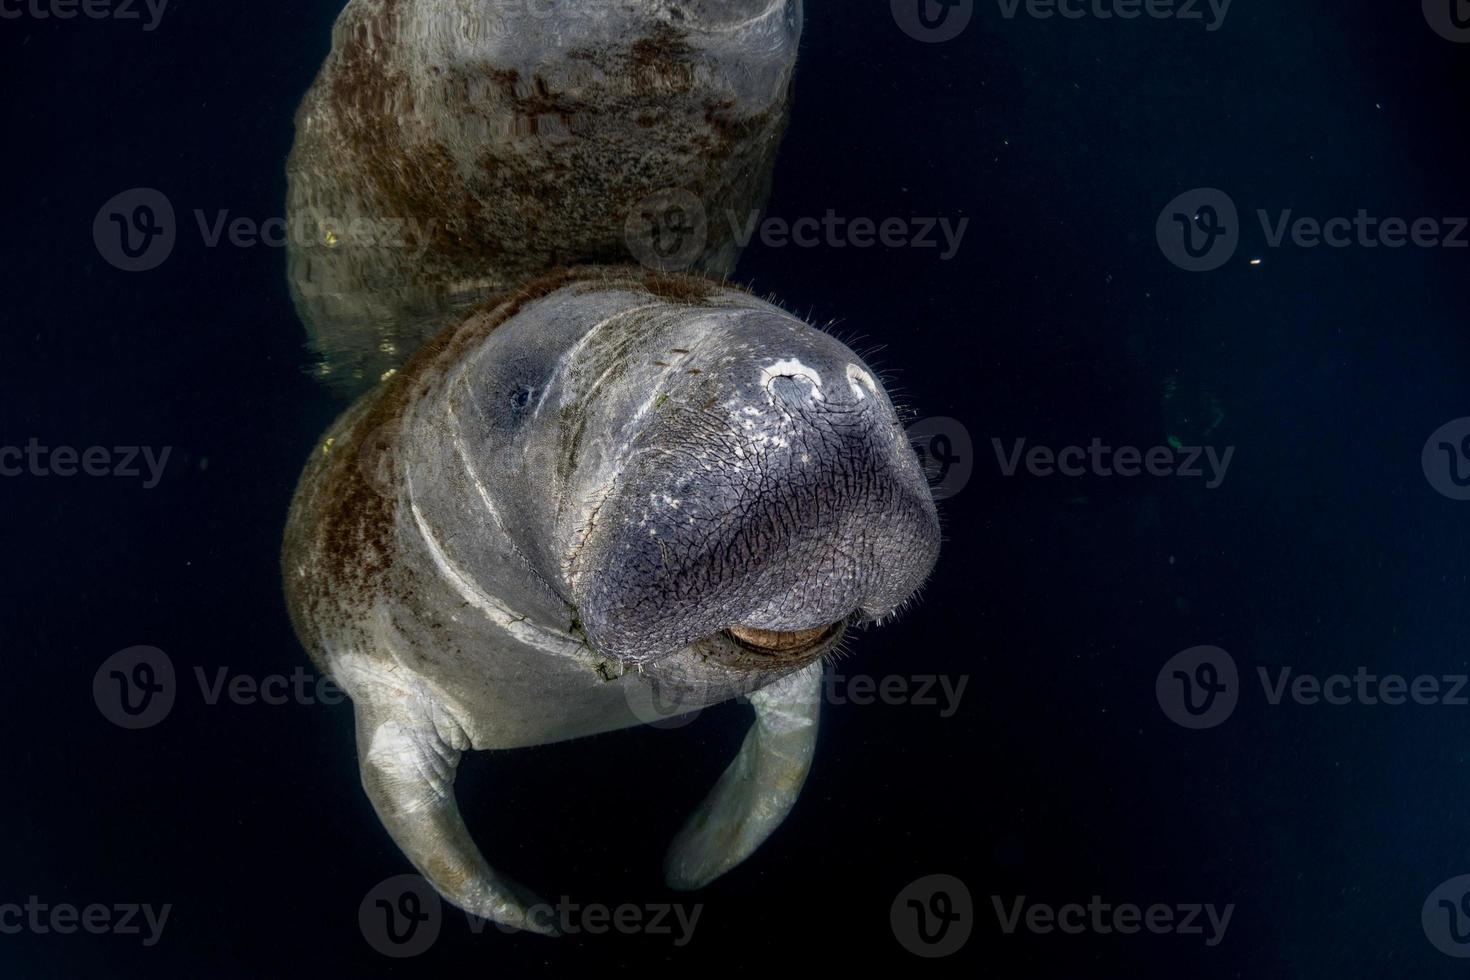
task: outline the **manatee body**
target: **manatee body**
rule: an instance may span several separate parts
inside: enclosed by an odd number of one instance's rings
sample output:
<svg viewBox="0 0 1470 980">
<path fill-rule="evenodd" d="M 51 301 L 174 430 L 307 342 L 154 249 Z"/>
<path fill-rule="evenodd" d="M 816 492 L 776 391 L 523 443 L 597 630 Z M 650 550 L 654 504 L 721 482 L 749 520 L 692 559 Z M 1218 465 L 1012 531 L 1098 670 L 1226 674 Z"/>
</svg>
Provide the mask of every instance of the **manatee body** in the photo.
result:
<svg viewBox="0 0 1470 980">
<path fill-rule="evenodd" d="M 739 257 L 730 215 L 740 227 L 763 205 L 787 111 L 801 29 L 802 0 L 350 0 L 335 27 L 331 52 L 296 116 L 297 138 L 288 162 L 288 279 L 324 379 L 347 391 L 363 390 L 477 302 L 564 265 L 633 260 L 725 276 Z"/>
<path fill-rule="evenodd" d="M 650 689 L 688 709 L 751 692 L 757 718 L 737 758 L 675 841 L 665 867 L 671 885 L 697 888 L 746 858 L 786 815 L 805 778 L 815 743 L 822 659 L 850 625 L 881 621 L 906 604 L 932 569 L 940 538 L 934 503 L 893 407 L 873 372 L 843 344 L 751 295 L 702 280 L 627 267 L 558 272 L 480 309 L 433 340 L 398 373 L 350 407 L 310 459 L 291 509 L 282 559 L 288 602 L 298 634 L 316 662 L 353 698 L 364 786 L 386 827 L 422 874 L 452 903 L 510 926 L 551 931 L 529 911 L 535 898 L 493 870 L 469 836 L 454 803 L 453 778 L 462 751 L 543 744 L 639 724 Z"/>
</svg>

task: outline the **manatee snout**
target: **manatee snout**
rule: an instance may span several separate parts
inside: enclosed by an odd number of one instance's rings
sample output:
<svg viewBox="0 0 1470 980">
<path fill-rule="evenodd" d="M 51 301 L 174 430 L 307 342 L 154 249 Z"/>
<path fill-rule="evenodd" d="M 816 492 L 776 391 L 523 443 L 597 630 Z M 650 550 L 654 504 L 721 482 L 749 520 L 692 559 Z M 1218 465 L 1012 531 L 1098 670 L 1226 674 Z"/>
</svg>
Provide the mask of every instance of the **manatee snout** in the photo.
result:
<svg viewBox="0 0 1470 980">
<path fill-rule="evenodd" d="M 654 396 L 656 405 L 627 436 L 629 456 L 601 499 L 596 526 L 577 552 L 573 576 L 583 627 L 594 647 L 625 661 L 648 664 L 692 644 L 736 666 L 787 667 L 808 662 L 834 645 L 845 623 L 883 619 L 904 604 L 924 582 L 937 557 L 941 532 L 929 489 L 892 404 L 876 375 L 855 353 L 831 337 L 787 316 L 749 316 L 714 327 Z"/>
</svg>

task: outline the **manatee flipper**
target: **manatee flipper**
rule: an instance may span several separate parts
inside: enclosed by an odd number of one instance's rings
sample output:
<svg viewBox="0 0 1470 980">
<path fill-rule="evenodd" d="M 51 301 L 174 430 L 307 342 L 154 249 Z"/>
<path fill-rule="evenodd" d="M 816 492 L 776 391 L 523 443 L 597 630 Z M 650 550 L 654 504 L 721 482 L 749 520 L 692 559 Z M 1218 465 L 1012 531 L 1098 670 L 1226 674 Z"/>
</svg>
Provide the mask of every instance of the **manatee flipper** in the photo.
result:
<svg viewBox="0 0 1470 980">
<path fill-rule="evenodd" d="M 389 706 L 364 700 L 355 700 L 359 760 L 362 783 L 383 825 L 412 864 L 446 900 L 475 916 L 509 926 L 546 935 L 558 935 L 548 916 L 541 922 L 528 911 L 544 902 L 487 863 L 470 835 L 459 812 L 453 790 L 457 767 L 468 740 L 457 724 L 440 713 L 421 707 L 419 702 L 399 698 Z"/>
<path fill-rule="evenodd" d="M 686 891 L 703 887 L 749 857 L 773 832 L 792 808 L 810 769 L 816 742 L 820 709 L 823 664 L 819 661 L 751 695 L 756 717 L 737 756 L 676 836 L 664 861 L 665 878 L 670 887 Z"/>
</svg>

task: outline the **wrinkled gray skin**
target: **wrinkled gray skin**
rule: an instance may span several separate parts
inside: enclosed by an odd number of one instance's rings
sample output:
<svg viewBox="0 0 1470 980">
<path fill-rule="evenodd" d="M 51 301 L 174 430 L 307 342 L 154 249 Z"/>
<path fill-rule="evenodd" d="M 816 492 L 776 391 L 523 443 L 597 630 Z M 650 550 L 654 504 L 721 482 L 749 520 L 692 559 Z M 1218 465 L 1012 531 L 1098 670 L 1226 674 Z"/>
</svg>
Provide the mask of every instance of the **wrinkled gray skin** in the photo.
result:
<svg viewBox="0 0 1470 980">
<path fill-rule="evenodd" d="M 486 863 L 460 818 L 451 788 L 461 752 L 542 744 L 637 725 L 652 688 L 687 710 L 751 692 L 757 718 L 738 756 L 673 844 L 665 868 L 672 886 L 698 888 L 746 858 L 784 818 L 805 780 L 815 742 L 822 656 L 841 638 L 841 624 L 884 620 L 907 602 L 932 569 L 940 537 L 935 508 L 918 463 L 884 389 L 859 358 L 838 341 L 744 292 L 634 269 L 589 269 L 546 279 L 440 337 L 398 374 L 350 408 L 330 431 L 302 476 L 288 524 L 282 568 L 293 620 L 314 661 L 349 693 L 354 703 L 363 783 L 386 828 L 421 873 L 454 905 L 506 925 L 551 932 L 525 912 L 535 899 Z M 772 653 L 736 641 L 728 627 L 796 632 L 833 624 L 838 628 L 800 653 Z"/>
<path fill-rule="evenodd" d="M 564 265 L 647 260 L 638 243 L 668 234 L 667 224 L 689 224 L 684 208 L 705 218 L 688 250 L 660 256 L 659 268 L 729 275 L 739 257 L 729 216 L 741 227 L 764 203 L 787 112 L 801 29 L 802 0 L 350 0 L 334 29 L 332 50 L 297 114 L 297 136 L 288 165 L 288 280 L 324 379 L 346 393 L 364 390 L 479 301 Z"/>
</svg>

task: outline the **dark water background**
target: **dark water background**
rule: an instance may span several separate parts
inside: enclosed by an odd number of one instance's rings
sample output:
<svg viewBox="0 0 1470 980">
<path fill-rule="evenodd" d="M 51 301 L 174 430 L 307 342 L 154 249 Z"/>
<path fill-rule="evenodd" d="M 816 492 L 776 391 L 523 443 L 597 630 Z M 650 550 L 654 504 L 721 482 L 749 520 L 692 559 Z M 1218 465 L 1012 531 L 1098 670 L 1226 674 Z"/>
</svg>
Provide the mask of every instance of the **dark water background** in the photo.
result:
<svg viewBox="0 0 1470 980">
<path fill-rule="evenodd" d="M 1464 972 L 1426 940 L 1419 909 L 1436 884 L 1470 870 L 1470 706 L 1267 705 L 1255 668 L 1440 675 L 1470 672 L 1465 562 L 1470 505 L 1435 493 L 1419 463 L 1428 434 L 1469 412 L 1464 250 L 1267 247 L 1254 211 L 1444 217 L 1470 214 L 1466 128 L 1470 49 L 1432 34 L 1416 4 L 1361 0 L 1237 0 L 1218 32 L 1194 22 L 1003 19 L 990 3 L 958 40 L 924 46 L 901 33 L 884 3 L 809 2 L 793 121 L 777 169 L 770 214 L 970 218 L 961 251 L 750 247 L 738 277 L 868 350 L 918 416 L 956 417 L 975 441 L 974 478 L 943 507 L 948 543 L 923 603 L 892 627 L 866 633 L 840 671 L 969 679 L 957 713 L 914 704 L 831 705 L 811 777 L 792 816 L 748 863 L 694 897 L 667 892 L 658 873 L 664 845 L 740 744 L 746 709 L 727 705 L 674 732 L 645 729 L 507 755 L 470 755 L 458 781 L 465 818 L 494 862 L 544 893 L 604 904 L 700 901 L 705 908 L 689 946 L 656 936 L 539 937 L 474 932 L 451 910 L 435 947 L 414 961 L 386 960 L 365 943 L 356 914 L 369 888 L 408 869 L 359 790 L 349 707 L 205 705 L 192 681 L 195 667 L 261 677 L 305 665 L 279 595 L 278 541 L 299 466 L 340 405 L 311 380 L 278 249 L 203 248 L 192 210 L 264 219 L 282 213 L 293 112 L 327 51 L 336 2 L 174 0 L 156 32 L 113 21 L 0 20 L 5 183 L 0 444 L 173 446 L 163 482 L 22 477 L 0 481 L 6 577 L 0 807 L 0 902 L 172 904 L 161 942 L 116 935 L 0 935 L 0 977 L 548 975 L 886 970 L 1010 977 L 1440 977 Z M 1002 477 L 990 441 L 1157 446 L 1216 412 L 1224 417 L 1207 441 L 1237 452 L 1218 490 L 1196 480 Z M 1201 937 L 1004 934 L 991 902 L 1234 902 L 1225 941 L 1209 949 Z M 1154 677 L 1174 653 L 1203 643 L 1228 649 L 1247 679 L 1239 710 L 1221 727 L 1193 733 L 1169 722 L 1154 697 Z M 159 188 L 189 225 L 161 269 L 129 276 L 100 260 L 90 227 L 106 199 L 137 186 Z M 1245 237 L 1233 262 L 1207 275 L 1177 270 L 1155 244 L 1154 219 L 1176 193 L 1219 186 L 1241 207 Z M 142 643 L 167 651 L 185 688 L 166 723 L 139 733 L 119 730 L 93 706 L 92 675 L 113 652 Z M 894 940 L 889 904 L 916 877 L 957 875 L 975 899 L 974 935 L 956 956 L 921 961 Z"/>
</svg>

